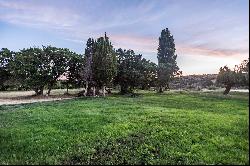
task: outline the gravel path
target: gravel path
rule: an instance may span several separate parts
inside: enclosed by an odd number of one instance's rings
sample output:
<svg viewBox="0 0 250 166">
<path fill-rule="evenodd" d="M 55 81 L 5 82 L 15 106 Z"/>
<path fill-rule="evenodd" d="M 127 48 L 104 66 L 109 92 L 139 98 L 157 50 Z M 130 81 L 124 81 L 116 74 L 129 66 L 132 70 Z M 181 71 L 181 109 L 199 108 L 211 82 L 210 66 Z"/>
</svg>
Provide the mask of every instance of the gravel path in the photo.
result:
<svg viewBox="0 0 250 166">
<path fill-rule="evenodd" d="M 32 96 L 34 95 L 34 91 L 10 91 L 0 92 L 0 105 L 10 105 L 27 103 L 44 102 L 49 101 L 53 101 L 70 99 L 75 98 L 74 94 L 75 94 L 81 90 L 82 89 L 75 89 L 69 90 L 69 93 L 72 95 L 65 95 L 63 94 L 67 91 L 63 89 L 55 89 L 57 90 L 52 90 L 51 96 Z"/>
<path fill-rule="evenodd" d="M 69 90 L 69 93 L 72 95 L 65 95 L 63 94 L 67 91 L 64 89 L 54 89 L 56 90 L 52 90 L 52 96 L 31 96 L 34 95 L 34 91 L 10 91 L 0 92 L 0 105 L 11 105 L 27 103 L 44 102 L 49 101 L 53 101 L 71 99 L 76 97 L 73 95 L 82 90 L 83 89 L 75 89 Z M 249 94 L 249 90 L 247 89 L 233 89 L 230 91 L 243 92 L 248 92 Z M 202 91 L 213 91 L 215 90 L 210 90 L 204 89 Z M 221 92 L 224 89 L 220 89 Z"/>
<path fill-rule="evenodd" d="M 56 97 L 52 98 L 48 98 L 32 99 L 0 99 L 0 105 L 13 105 L 18 104 L 31 103 L 40 102 L 51 101 L 64 100 L 68 99 L 72 99 L 72 97 L 59 98 L 61 97 L 55 98 Z"/>
</svg>

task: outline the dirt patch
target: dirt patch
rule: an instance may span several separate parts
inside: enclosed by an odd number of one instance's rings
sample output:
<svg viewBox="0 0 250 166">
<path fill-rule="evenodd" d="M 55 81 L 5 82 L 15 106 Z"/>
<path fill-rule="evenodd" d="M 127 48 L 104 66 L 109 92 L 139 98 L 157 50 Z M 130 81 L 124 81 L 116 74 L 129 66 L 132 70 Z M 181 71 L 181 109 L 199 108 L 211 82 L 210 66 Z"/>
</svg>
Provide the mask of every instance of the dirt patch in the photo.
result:
<svg viewBox="0 0 250 166">
<path fill-rule="evenodd" d="M 48 96 L 44 95 L 40 96 L 35 96 L 33 91 L 16 91 L 0 92 L 0 105 L 11 105 L 29 103 L 42 102 L 51 101 L 64 100 L 69 99 L 76 98 L 76 93 L 80 90 L 72 90 L 71 89 L 70 94 L 64 94 L 65 92 L 65 90 L 54 90 L 52 94 L 53 95 Z"/>
<path fill-rule="evenodd" d="M 17 97 L 15 98 L 3 99 L 0 98 L 0 105 L 12 105 L 17 104 L 32 103 L 39 102 L 52 101 L 63 100 L 75 98 L 74 96 L 55 96 L 51 97 L 53 96 L 45 97 L 47 96 L 42 97 L 42 96 L 39 97 L 35 96 L 37 97 L 31 96 L 27 96 L 25 97 L 21 97 L 17 98 Z"/>
</svg>

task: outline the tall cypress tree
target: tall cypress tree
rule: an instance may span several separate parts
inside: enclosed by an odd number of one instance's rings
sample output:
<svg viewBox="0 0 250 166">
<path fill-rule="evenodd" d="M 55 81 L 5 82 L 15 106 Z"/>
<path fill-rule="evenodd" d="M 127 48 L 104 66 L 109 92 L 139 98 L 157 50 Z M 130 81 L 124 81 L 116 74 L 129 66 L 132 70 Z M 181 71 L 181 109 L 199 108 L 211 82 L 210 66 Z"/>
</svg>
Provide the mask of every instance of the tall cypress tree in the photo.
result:
<svg viewBox="0 0 250 166">
<path fill-rule="evenodd" d="M 94 95 L 98 94 L 100 88 L 103 88 L 103 94 L 105 97 L 105 87 L 109 85 L 113 80 L 114 76 L 116 75 L 117 69 L 117 63 L 115 51 L 105 32 L 105 36 L 101 37 L 96 40 L 89 38 L 86 45 L 84 61 L 84 68 L 82 76 L 82 80 L 83 80 L 86 86 L 87 91 L 86 89 L 87 94 L 85 92 L 85 95 Z M 93 94 L 91 94 L 91 90 L 93 87 Z"/>
<path fill-rule="evenodd" d="M 92 86 L 94 85 L 93 76 L 94 78 L 93 73 L 93 68 L 92 64 L 94 52 L 95 41 L 93 40 L 95 39 L 89 38 L 87 41 L 86 45 L 84 61 L 83 78 L 84 83 L 86 87 L 85 94 L 84 93 L 85 97 L 88 93 L 89 96 L 91 87 Z"/>
<path fill-rule="evenodd" d="M 101 37 L 96 40 L 94 48 L 95 48 L 93 56 L 93 73 L 95 78 L 94 78 L 96 85 L 97 89 L 102 88 L 103 88 L 103 94 L 105 97 L 105 87 L 110 84 L 113 80 L 113 79 L 117 72 L 117 63 L 115 51 L 105 32 L 105 36 L 103 37 Z"/>
<path fill-rule="evenodd" d="M 174 76 L 179 69 L 179 68 L 176 61 L 177 56 L 175 53 L 175 45 L 173 35 L 172 36 L 170 32 L 167 28 L 162 30 L 161 35 L 159 38 L 158 55 L 157 53 L 158 63 L 158 80 L 159 92 L 163 92 L 163 90 L 165 87 L 169 88 L 169 86 L 168 86 L 170 81 Z"/>
</svg>

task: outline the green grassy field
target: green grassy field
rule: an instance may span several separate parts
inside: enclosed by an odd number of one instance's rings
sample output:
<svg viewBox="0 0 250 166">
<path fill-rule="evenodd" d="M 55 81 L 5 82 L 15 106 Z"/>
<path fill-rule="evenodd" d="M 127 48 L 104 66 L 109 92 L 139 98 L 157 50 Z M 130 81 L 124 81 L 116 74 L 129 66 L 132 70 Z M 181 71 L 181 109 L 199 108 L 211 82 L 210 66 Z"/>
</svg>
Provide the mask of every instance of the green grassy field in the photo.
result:
<svg viewBox="0 0 250 166">
<path fill-rule="evenodd" d="M 138 97 L 129 97 L 114 95 L 104 98 L 84 98 L 62 101 L 18 105 L 12 106 L 0 106 L 0 164 L 249 164 L 249 116 L 248 93 L 233 93 L 228 96 L 223 96 L 219 94 L 207 93 L 167 92 L 161 95 L 150 92 L 142 92 Z"/>
</svg>

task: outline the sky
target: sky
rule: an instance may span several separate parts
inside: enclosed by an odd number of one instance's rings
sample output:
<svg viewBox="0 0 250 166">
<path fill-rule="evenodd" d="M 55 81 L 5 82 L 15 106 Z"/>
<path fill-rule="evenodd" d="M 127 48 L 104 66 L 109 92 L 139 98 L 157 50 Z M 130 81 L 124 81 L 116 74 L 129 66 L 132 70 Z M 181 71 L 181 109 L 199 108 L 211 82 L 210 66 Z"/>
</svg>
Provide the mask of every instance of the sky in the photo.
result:
<svg viewBox="0 0 250 166">
<path fill-rule="evenodd" d="M 14 51 L 34 46 L 49 45 L 68 48 L 76 53 L 83 54 L 86 46 L 86 42 L 89 37 L 97 38 L 101 36 L 106 32 L 112 43 L 115 48 L 132 49 L 138 54 L 142 54 L 144 58 L 157 63 L 157 50 L 160 34 L 162 29 L 168 28 L 173 36 L 176 44 L 177 64 L 184 75 L 195 74 L 211 74 L 218 73 L 220 67 L 225 65 L 232 67 L 249 57 L 249 0 L 52 0 L 0 0 L 0 48 L 7 48 Z"/>
</svg>

